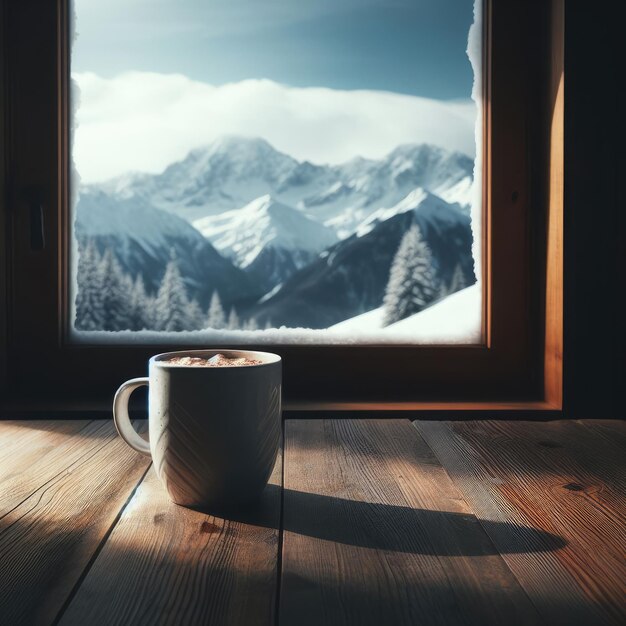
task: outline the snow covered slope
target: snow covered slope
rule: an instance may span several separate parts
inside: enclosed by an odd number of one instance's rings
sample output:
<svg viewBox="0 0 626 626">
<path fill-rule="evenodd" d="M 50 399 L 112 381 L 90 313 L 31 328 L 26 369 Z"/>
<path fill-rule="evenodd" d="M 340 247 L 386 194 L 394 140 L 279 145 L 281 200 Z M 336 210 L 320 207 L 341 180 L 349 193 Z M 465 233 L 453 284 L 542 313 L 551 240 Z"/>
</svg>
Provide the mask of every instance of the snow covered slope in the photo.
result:
<svg viewBox="0 0 626 626">
<path fill-rule="evenodd" d="M 238 267 L 257 275 L 268 289 L 285 280 L 296 271 L 311 261 L 315 255 L 336 242 L 337 238 L 333 230 L 308 218 L 299 211 L 275 200 L 269 194 L 254 200 L 243 208 L 200 219 L 194 222 L 194 226 L 224 255 L 232 259 Z"/>
<path fill-rule="evenodd" d="M 482 316 L 481 291 L 479 286 L 475 284 L 454 294 L 422 311 L 387 327 L 382 327 L 383 313 L 382 307 L 370 311 L 332 326 L 328 332 L 346 334 L 356 339 L 361 334 L 369 336 L 389 335 L 395 338 L 404 337 L 412 342 L 427 343 L 478 343 L 481 339 L 481 324 Z"/>
<path fill-rule="evenodd" d="M 107 194 L 97 191 L 86 192 L 82 191 L 77 205 L 75 228 L 79 242 L 93 238 L 101 252 L 107 247 L 112 249 L 120 262 L 124 271 L 134 277 L 139 273 L 143 276 L 148 291 L 153 293 L 157 289 L 173 250 L 174 251 L 189 294 L 206 307 L 213 290 L 217 289 L 225 305 L 247 302 L 251 299 L 258 299 L 263 292 L 246 274 L 220 255 L 206 239 L 188 223 L 172 214 L 149 206 L 144 200 L 137 198 L 118 199 L 113 203 Z"/>
</svg>

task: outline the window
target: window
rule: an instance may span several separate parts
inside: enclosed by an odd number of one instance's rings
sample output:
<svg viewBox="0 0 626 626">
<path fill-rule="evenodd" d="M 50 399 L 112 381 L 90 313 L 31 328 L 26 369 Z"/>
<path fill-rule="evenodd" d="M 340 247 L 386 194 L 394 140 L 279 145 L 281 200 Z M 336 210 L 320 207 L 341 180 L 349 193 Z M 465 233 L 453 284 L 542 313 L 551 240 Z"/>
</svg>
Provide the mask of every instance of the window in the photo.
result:
<svg viewBox="0 0 626 626">
<path fill-rule="evenodd" d="M 445 403 L 541 402 L 548 396 L 548 373 L 557 386 L 560 343 L 559 306 L 560 253 L 558 247 L 558 165 L 558 112 L 562 107 L 558 76 L 548 75 L 545 59 L 559 52 L 561 29 L 549 3 L 509 3 L 494 1 L 486 4 L 483 30 L 485 106 L 483 111 L 482 206 L 481 239 L 484 251 L 479 265 L 483 275 L 481 341 L 462 345 L 419 345 L 389 341 L 342 345 L 269 343 L 285 360 L 285 395 L 291 406 L 382 406 L 386 403 L 411 403 L 414 407 L 441 406 Z M 120 380 L 144 372 L 147 355 L 187 344 L 206 346 L 211 338 L 175 339 L 165 335 L 154 344 L 77 342 L 67 335 L 75 313 L 68 304 L 72 302 L 73 224 L 70 169 L 71 127 L 69 7 L 65 0 L 52 5 L 41 0 L 6 4 L 7 90 L 10 135 L 8 139 L 10 266 L 8 285 L 10 291 L 9 334 L 10 379 L 15 394 L 33 393 L 29 381 L 37 377 L 42 393 L 75 398 L 107 397 Z M 263 345 L 256 340 L 242 345 Z"/>
<path fill-rule="evenodd" d="M 408 0 L 390 5 L 383 0 L 330 2 L 275 0 L 262 4 L 241 0 L 230 2 L 103 2 L 73 0 L 75 35 L 70 58 L 74 125 L 71 223 L 74 227 L 70 304 L 70 337 L 87 342 L 163 341 L 162 332 L 199 331 L 187 339 L 175 334 L 170 339 L 230 343 L 482 343 L 481 257 L 482 169 L 481 151 L 482 133 L 482 1 L 467 0 Z"/>
</svg>

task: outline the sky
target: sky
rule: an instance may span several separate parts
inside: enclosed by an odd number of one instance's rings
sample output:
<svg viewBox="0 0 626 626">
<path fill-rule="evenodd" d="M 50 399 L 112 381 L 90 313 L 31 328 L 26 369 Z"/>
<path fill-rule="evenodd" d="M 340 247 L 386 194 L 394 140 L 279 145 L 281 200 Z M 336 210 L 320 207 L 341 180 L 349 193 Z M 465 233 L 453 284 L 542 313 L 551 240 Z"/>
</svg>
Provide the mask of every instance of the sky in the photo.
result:
<svg viewBox="0 0 626 626">
<path fill-rule="evenodd" d="M 473 73 L 466 55 L 467 33 L 473 17 L 473 0 L 106 0 L 74 0 L 77 38 L 73 52 L 73 72 L 94 72 L 109 79 L 129 70 L 183 74 L 194 80 L 217 85 L 249 79 L 268 79 L 291 86 L 348 89 L 383 90 L 438 99 L 462 99 L 470 97 Z"/>
<path fill-rule="evenodd" d="M 357 156 L 380 159 L 400 144 L 427 142 L 474 156 L 476 107 L 470 98 L 474 74 L 467 56 L 468 31 L 473 19 L 473 0 L 106 0 L 74 0 L 76 37 L 72 52 L 75 117 L 73 157 L 83 183 L 104 181 L 131 171 L 158 173 L 196 147 L 207 144 L 225 134 L 263 138 L 297 159 L 320 163 L 341 163 Z"/>
</svg>

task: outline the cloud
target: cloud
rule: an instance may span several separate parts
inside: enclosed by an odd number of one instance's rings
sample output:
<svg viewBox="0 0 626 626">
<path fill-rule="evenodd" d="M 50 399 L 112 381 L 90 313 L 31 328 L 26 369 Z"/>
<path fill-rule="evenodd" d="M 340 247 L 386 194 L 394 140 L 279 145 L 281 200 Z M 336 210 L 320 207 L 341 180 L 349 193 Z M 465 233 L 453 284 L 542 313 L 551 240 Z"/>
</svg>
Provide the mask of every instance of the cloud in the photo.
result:
<svg viewBox="0 0 626 626">
<path fill-rule="evenodd" d="M 210 142 L 224 134 L 262 137 L 280 150 L 298 159 L 321 163 L 340 163 L 356 156 L 379 159 L 401 143 L 426 142 L 461 151 L 473 156 L 475 151 L 474 128 L 476 109 L 472 102 L 447 102 L 387 92 L 358 90 L 350 91 L 314 87 L 306 88 L 289 87 L 269 80 L 250 80 L 218 86 L 192 80 L 183 75 L 140 72 L 128 72 L 113 78 L 103 78 L 93 73 L 77 73 L 72 76 L 77 83 L 74 146 L 73 153 L 77 169 L 83 182 L 102 181 L 129 171 L 161 172 L 171 162 L 181 159 L 193 148 Z"/>
</svg>

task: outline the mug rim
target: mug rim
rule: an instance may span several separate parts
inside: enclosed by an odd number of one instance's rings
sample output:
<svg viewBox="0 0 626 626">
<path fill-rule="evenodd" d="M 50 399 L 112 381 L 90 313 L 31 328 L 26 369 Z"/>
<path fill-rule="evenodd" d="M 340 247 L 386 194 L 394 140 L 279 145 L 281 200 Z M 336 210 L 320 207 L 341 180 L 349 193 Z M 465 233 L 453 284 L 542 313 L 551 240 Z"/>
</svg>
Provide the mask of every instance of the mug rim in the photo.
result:
<svg viewBox="0 0 626 626">
<path fill-rule="evenodd" d="M 172 351 L 156 354 L 149 358 L 149 365 L 165 369 L 175 368 L 182 369 L 192 369 L 196 370 L 201 369 L 214 370 L 229 370 L 247 368 L 257 368 L 275 364 L 282 361 L 281 357 L 275 353 L 260 351 L 230 348 L 209 348 L 205 349 L 197 349 Z M 207 358 L 219 354 L 225 354 L 227 353 L 235 353 L 262 361 L 261 363 L 244 365 L 228 365 L 217 367 L 213 367 L 199 368 L 198 366 L 170 363 L 166 360 L 177 356 L 182 357 L 186 356 Z"/>
</svg>

